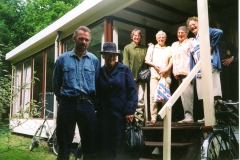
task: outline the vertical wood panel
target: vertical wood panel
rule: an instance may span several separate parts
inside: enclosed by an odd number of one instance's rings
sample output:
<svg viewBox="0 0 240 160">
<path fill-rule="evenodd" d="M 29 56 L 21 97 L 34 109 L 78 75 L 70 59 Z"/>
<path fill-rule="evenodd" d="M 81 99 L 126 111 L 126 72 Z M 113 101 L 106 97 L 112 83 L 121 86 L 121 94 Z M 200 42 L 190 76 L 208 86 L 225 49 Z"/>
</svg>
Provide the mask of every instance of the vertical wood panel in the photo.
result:
<svg viewBox="0 0 240 160">
<path fill-rule="evenodd" d="M 106 19 L 104 21 L 104 42 L 112 42 L 113 40 L 113 33 L 112 29 L 113 25 L 113 21 L 112 18 L 108 17 L 106 17 Z"/>
</svg>

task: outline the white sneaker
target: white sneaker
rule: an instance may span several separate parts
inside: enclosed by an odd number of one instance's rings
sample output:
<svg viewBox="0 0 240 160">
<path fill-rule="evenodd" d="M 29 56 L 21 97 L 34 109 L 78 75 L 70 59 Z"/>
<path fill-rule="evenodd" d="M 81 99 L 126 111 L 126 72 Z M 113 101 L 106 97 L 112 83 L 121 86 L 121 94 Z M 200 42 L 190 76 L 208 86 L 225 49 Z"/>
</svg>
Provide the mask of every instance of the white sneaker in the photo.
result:
<svg viewBox="0 0 240 160">
<path fill-rule="evenodd" d="M 205 118 L 202 119 L 197 121 L 199 123 L 205 123 Z"/>
<path fill-rule="evenodd" d="M 194 121 L 192 115 L 189 113 L 185 113 L 185 118 L 182 120 L 177 122 L 180 123 L 193 123 Z"/>
<path fill-rule="evenodd" d="M 177 122 L 179 123 L 193 123 L 193 121 L 194 123 L 193 118 L 186 118 L 180 121 Z"/>
</svg>

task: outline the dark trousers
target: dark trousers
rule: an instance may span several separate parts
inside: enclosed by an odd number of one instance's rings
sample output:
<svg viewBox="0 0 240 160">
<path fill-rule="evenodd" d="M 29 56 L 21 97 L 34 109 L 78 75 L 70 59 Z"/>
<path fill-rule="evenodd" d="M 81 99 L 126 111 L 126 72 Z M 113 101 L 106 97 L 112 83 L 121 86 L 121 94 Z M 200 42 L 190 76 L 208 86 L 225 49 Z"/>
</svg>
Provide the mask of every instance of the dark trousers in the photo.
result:
<svg viewBox="0 0 240 160">
<path fill-rule="evenodd" d="M 68 160 L 70 155 L 71 147 L 74 135 L 76 123 L 77 123 L 79 129 L 80 137 L 81 135 L 81 140 L 83 156 L 84 159 L 93 159 L 97 157 L 95 157 L 96 149 L 96 139 L 97 120 L 94 107 L 93 100 L 91 99 L 76 99 L 78 98 L 68 99 L 60 98 L 57 116 L 57 138 L 59 146 L 58 157 L 57 159 L 61 160 L 64 159 Z"/>
<path fill-rule="evenodd" d="M 237 62 L 233 62 L 228 66 L 226 66 L 222 65 L 222 72 L 220 74 L 221 81 L 222 97 L 223 100 L 230 100 L 239 101 L 239 85 L 238 74 L 239 76 L 238 68 L 238 64 Z"/>
<path fill-rule="evenodd" d="M 193 79 L 192 84 L 193 82 L 193 95 L 194 93 L 193 100 L 193 107 L 194 105 L 193 110 L 193 116 L 195 121 L 203 119 L 204 117 L 203 101 L 202 98 L 200 101 L 198 98 L 196 86 L 196 79 Z"/>
<path fill-rule="evenodd" d="M 120 112 L 104 110 L 104 112 L 100 111 L 98 113 L 98 120 L 99 126 L 98 124 L 99 129 L 98 136 L 99 136 L 98 141 L 99 143 L 98 148 L 99 146 L 98 153 L 98 158 L 101 160 L 135 160 L 139 159 L 140 149 L 130 149 L 127 145 L 124 139 L 126 125 L 125 127 L 126 122 L 125 115 L 119 111 Z"/>
</svg>

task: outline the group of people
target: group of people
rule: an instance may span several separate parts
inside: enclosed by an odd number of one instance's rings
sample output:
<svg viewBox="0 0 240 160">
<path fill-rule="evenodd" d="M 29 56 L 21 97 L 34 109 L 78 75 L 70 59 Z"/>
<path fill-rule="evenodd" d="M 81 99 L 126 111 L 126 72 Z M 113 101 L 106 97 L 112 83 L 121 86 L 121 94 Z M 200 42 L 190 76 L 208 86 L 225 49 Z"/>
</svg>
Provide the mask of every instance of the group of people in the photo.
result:
<svg viewBox="0 0 240 160">
<path fill-rule="evenodd" d="M 188 74 L 200 59 L 199 38 L 198 29 L 199 31 L 198 21 L 197 17 L 192 17 L 187 20 L 187 26 L 179 26 L 177 33 L 178 41 L 173 43 L 171 47 L 165 45 L 167 37 L 166 32 L 160 31 L 156 34 L 157 45 L 149 45 L 148 49 L 139 43 L 142 37 L 141 31 L 137 29 L 133 30 L 130 35 L 132 42 L 125 47 L 123 53 L 123 63 L 117 62 L 117 58 L 120 54 L 117 50 L 116 44 L 112 42 L 105 42 L 103 45 L 103 50 L 99 52 L 106 63 L 101 68 L 98 58 L 86 50 L 91 40 L 91 30 L 84 26 L 80 26 L 74 33 L 72 39 L 74 43 L 74 49 L 59 56 L 55 64 L 53 74 L 53 89 L 58 102 L 57 125 L 57 138 L 59 146 L 58 159 L 69 159 L 74 132 L 76 123 L 77 123 L 81 138 L 82 150 L 84 159 L 121 159 L 138 158 L 138 154 L 134 152 L 128 153 L 124 148 L 123 138 L 126 123 L 131 123 L 135 121 L 134 116 L 137 107 L 141 107 L 145 104 L 144 99 L 145 84 L 138 81 L 138 73 L 143 69 L 146 63 L 151 67 L 150 90 L 150 101 L 151 123 L 156 123 L 157 117 L 158 105 L 154 98 L 155 91 L 159 80 L 163 79 L 169 87 L 171 83 L 171 71 L 178 81 L 180 86 Z M 210 41 L 214 96 L 221 97 L 220 73 L 221 67 L 221 63 L 217 44 L 223 32 L 218 29 L 210 28 Z M 193 110 L 194 96 L 198 96 L 201 100 L 201 70 L 196 77 L 187 87 L 181 95 L 185 118 L 178 123 L 186 123 L 193 122 Z M 188 39 L 188 34 L 189 30 L 196 36 L 192 39 Z M 198 95 L 194 95 L 194 87 Z"/>
</svg>

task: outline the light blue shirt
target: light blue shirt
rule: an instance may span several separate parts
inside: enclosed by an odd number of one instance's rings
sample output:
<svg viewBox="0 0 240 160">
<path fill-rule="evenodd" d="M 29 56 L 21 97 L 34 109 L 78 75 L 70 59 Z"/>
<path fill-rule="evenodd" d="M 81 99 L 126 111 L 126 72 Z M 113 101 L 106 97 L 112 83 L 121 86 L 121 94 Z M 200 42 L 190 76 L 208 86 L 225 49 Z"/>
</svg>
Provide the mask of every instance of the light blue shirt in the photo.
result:
<svg viewBox="0 0 240 160">
<path fill-rule="evenodd" d="M 52 81 L 54 94 L 57 96 L 57 100 L 62 94 L 62 96 L 75 97 L 83 94 L 88 95 L 92 95 L 92 96 L 96 95 L 96 79 L 98 78 L 100 66 L 100 63 L 97 57 L 91 53 L 87 51 L 86 50 L 86 54 L 79 59 L 77 55 L 76 55 L 74 51 L 70 51 L 63 54 L 59 56 L 54 66 Z M 61 86 L 63 88 L 60 93 L 60 91 Z"/>
<path fill-rule="evenodd" d="M 219 52 L 218 45 L 217 45 L 219 40 L 223 33 L 222 30 L 211 28 L 209 28 L 210 40 L 210 46 L 213 47 L 212 51 L 212 55 L 211 62 L 213 69 L 213 71 L 221 71 L 221 64 Z M 200 50 L 199 35 L 197 34 L 193 41 L 194 46 L 190 50 L 190 69 L 191 71 L 199 60 L 200 58 Z M 199 72 L 200 74 L 200 71 Z"/>
</svg>

